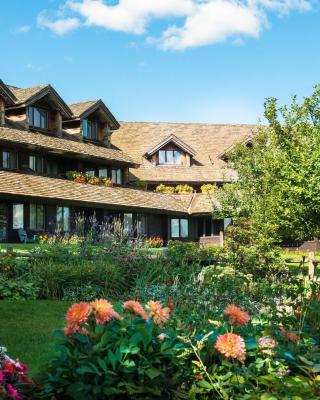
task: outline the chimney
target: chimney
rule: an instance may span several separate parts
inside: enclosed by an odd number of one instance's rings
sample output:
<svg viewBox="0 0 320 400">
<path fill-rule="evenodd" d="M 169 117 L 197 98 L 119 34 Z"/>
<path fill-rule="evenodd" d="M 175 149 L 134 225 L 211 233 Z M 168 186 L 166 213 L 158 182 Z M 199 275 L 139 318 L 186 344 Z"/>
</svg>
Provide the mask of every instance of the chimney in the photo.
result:
<svg viewBox="0 0 320 400">
<path fill-rule="evenodd" d="M 102 139 L 104 144 L 108 147 L 112 146 L 111 145 L 111 137 L 112 131 L 110 129 L 108 124 L 105 124 L 105 125 L 102 130 L 103 136 L 102 134 L 103 139 Z"/>
</svg>

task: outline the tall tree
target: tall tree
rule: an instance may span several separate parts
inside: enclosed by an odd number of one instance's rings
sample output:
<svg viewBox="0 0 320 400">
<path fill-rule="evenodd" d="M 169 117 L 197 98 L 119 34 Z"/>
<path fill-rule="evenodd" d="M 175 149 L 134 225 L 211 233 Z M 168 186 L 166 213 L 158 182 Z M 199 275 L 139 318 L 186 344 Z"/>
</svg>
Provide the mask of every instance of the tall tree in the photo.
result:
<svg viewBox="0 0 320 400">
<path fill-rule="evenodd" d="M 233 216 L 234 220 L 246 218 L 251 224 L 255 231 L 270 237 L 277 241 L 283 238 L 289 238 L 300 240 L 319 235 L 320 231 L 320 84 L 314 88 L 314 93 L 299 104 L 295 96 L 290 105 L 279 107 L 276 98 L 266 99 L 264 115 L 268 122 L 268 126 L 259 126 L 253 138 L 253 146 L 249 148 L 243 144 L 238 146 L 229 155 L 229 167 L 234 168 L 238 174 L 238 180 L 219 190 L 217 194 L 220 204 L 213 213 Z"/>
</svg>

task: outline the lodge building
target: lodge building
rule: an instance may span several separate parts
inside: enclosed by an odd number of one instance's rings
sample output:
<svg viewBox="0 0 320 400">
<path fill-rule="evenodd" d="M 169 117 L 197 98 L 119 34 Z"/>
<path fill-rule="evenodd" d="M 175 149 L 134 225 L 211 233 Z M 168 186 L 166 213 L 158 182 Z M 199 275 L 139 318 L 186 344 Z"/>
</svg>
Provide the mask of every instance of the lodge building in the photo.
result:
<svg viewBox="0 0 320 400">
<path fill-rule="evenodd" d="M 14 242 L 19 240 L 18 230 L 23 229 L 31 234 L 58 229 L 65 232 L 73 231 L 73 215 L 81 212 L 88 216 L 95 214 L 98 220 L 120 218 L 129 230 L 134 225 L 138 232 L 147 236 L 160 236 L 166 241 L 171 239 L 192 240 L 207 239 L 220 244 L 226 221 L 212 220 L 211 216 L 214 200 L 212 195 L 200 192 L 201 185 L 208 183 L 222 184 L 237 178 L 235 172 L 226 168 L 225 153 L 236 143 L 249 140 L 254 126 L 246 125 L 230 125 L 118 122 L 102 99 L 67 105 L 51 85 L 42 85 L 24 89 L 8 85 L 0 80 L 0 242 Z M 154 189 L 161 183 L 166 185 L 189 184 L 194 188 L 194 192 L 185 195 L 156 193 Z M 93 184 L 82 183 L 81 173 L 89 176 Z M 76 176 L 81 178 L 70 180 L 70 170 Z M 146 190 L 138 189 L 142 181 Z"/>
</svg>

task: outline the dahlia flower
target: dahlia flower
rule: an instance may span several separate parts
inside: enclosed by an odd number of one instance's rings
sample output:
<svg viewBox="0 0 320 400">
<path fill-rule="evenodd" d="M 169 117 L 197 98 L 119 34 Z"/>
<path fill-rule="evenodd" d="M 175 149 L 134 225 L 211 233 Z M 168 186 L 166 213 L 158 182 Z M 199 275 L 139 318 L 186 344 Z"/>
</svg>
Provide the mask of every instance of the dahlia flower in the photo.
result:
<svg viewBox="0 0 320 400">
<path fill-rule="evenodd" d="M 233 304 L 229 304 L 226 308 L 224 312 L 225 315 L 229 317 L 230 324 L 239 326 L 246 325 L 248 322 L 250 318 L 248 312 L 244 311 L 243 312 L 240 308 Z"/>
<path fill-rule="evenodd" d="M 222 354 L 227 358 L 231 358 L 239 360 L 240 362 L 244 362 L 246 355 L 245 343 L 242 337 L 236 334 L 228 333 L 218 336 L 216 343 L 214 347 Z"/>
<path fill-rule="evenodd" d="M 281 328 L 280 331 L 281 335 L 288 341 L 294 343 L 298 343 L 300 340 L 300 336 L 292 332 L 288 332 L 283 328 Z"/>
<path fill-rule="evenodd" d="M 170 311 L 169 307 L 163 307 L 161 303 L 158 301 L 154 301 L 150 300 L 146 305 L 146 307 L 149 312 L 149 316 L 153 318 L 154 322 L 159 326 L 162 327 L 165 322 L 167 322 L 167 321 L 169 317 Z"/>
<path fill-rule="evenodd" d="M 267 337 L 264 336 L 259 339 L 259 347 L 262 352 L 262 353 L 267 354 L 271 352 L 277 345 L 277 343 L 274 339 Z"/>
<path fill-rule="evenodd" d="M 98 301 L 98 299 L 91 303 L 91 304 L 95 317 L 96 323 L 101 325 L 106 323 L 110 321 L 113 318 L 118 319 L 116 320 L 121 320 L 122 318 L 118 313 L 114 311 L 113 306 L 111 303 L 106 300 L 100 299 Z"/>
<path fill-rule="evenodd" d="M 148 316 L 147 314 L 140 303 L 138 301 L 130 300 L 123 303 L 123 309 L 128 312 L 132 315 L 135 316 L 140 317 L 146 321 L 148 321 Z"/>
<path fill-rule="evenodd" d="M 78 332 L 85 333 L 83 326 L 87 321 L 92 311 L 92 306 L 87 303 L 82 302 L 80 303 L 76 303 L 71 306 L 68 310 L 66 315 L 67 327 L 65 330 L 65 335 L 69 335 Z"/>
</svg>

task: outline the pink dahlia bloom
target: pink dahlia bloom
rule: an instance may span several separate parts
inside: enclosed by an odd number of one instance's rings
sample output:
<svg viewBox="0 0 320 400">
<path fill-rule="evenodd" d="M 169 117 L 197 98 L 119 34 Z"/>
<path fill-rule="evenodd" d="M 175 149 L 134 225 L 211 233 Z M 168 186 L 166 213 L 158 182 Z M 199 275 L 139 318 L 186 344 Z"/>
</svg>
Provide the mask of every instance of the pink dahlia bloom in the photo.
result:
<svg viewBox="0 0 320 400">
<path fill-rule="evenodd" d="M 229 317 L 230 324 L 239 326 L 246 325 L 249 321 L 250 318 L 248 312 L 244 311 L 243 312 L 240 308 L 233 304 L 229 304 L 226 308 L 224 312 L 225 315 Z"/>
<path fill-rule="evenodd" d="M 237 359 L 241 362 L 244 362 L 246 355 L 245 343 L 242 337 L 236 334 L 227 333 L 222 335 L 218 336 L 216 343 L 214 347 L 222 354 L 227 358 Z"/>
<path fill-rule="evenodd" d="M 146 307 L 149 313 L 149 316 L 153 318 L 154 322 L 159 326 L 161 327 L 166 323 L 169 318 L 170 311 L 169 307 L 163 307 L 161 303 L 158 301 L 154 301 L 150 300 L 146 305 Z"/>
<path fill-rule="evenodd" d="M 100 299 L 98 301 L 98 299 L 91 303 L 91 304 L 95 317 L 96 323 L 101 325 L 106 323 L 110 321 L 113 318 L 118 319 L 116 320 L 121 320 L 122 318 L 118 313 L 114 311 L 113 306 L 111 303 L 106 300 Z"/>
<path fill-rule="evenodd" d="M 125 302 L 124 301 L 123 308 L 124 310 L 128 312 L 132 315 L 138 317 L 140 317 L 146 321 L 148 321 L 148 316 L 147 314 L 140 303 L 138 301 L 130 300 Z"/>
</svg>

